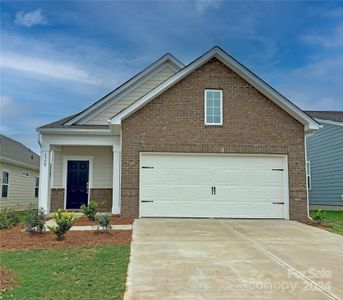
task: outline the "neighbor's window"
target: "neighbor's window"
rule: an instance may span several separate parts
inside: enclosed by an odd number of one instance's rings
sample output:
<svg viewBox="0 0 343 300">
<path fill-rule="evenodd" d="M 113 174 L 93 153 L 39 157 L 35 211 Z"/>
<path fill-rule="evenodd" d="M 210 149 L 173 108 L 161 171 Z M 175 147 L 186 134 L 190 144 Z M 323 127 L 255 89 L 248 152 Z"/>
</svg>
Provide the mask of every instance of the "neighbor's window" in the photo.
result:
<svg viewBox="0 0 343 300">
<path fill-rule="evenodd" d="M 205 90 L 205 124 L 208 125 L 222 125 L 223 123 L 223 114 L 222 110 L 223 106 L 222 101 L 222 90 L 213 90 L 207 89 L 209 90 Z"/>
<path fill-rule="evenodd" d="M 39 177 L 35 177 L 35 197 L 37 198 L 39 194 Z"/>
<path fill-rule="evenodd" d="M 3 171 L 2 174 L 2 198 L 7 198 L 8 196 L 8 192 L 9 176 L 9 172 L 7 171 Z"/>
<path fill-rule="evenodd" d="M 310 191 L 311 187 L 311 165 L 310 161 L 307 161 L 306 171 L 307 173 L 307 182 L 308 188 Z"/>
</svg>

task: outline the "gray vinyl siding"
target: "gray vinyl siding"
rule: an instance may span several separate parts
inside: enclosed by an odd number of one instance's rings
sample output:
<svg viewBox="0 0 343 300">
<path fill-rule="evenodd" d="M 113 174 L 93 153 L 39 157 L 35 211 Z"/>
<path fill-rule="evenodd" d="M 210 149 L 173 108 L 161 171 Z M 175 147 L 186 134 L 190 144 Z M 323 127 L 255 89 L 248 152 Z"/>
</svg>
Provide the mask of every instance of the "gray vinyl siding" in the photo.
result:
<svg viewBox="0 0 343 300">
<path fill-rule="evenodd" d="M 311 188 L 309 191 L 309 198 L 310 204 L 333 205 L 343 205 L 343 201 L 342 197 L 343 193 L 343 126 L 327 124 L 322 124 L 325 126 L 306 139 L 307 149 L 307 158 L 311 165 Z"/>
</svg>

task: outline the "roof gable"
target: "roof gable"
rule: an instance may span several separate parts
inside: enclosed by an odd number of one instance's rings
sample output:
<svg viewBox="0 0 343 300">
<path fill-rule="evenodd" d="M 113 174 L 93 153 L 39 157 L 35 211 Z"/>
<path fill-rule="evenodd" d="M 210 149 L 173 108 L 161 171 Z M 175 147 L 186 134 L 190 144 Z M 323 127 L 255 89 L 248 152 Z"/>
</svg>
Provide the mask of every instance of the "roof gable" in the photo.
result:
<svg viewBox="0 0 343 300">
<path fill-rule="evenodd" d="M 128 93 L 136 88 L 145 81 L 162 69 L 166 67 L 171 68 L 174 73 L 180 70 L 184 65 L 177 59 L 171 54 L 167 53 L 155 62 L 133 77 L 111 92 L 92 105 L 87 108 L 67 121 L 64 125 L 71 125 L 78 124 L 76 125 L 90 124 L 89 121 L 98 114 L 102 112 L 107 108 L 117 101 L 121 99 L 120 96 L 124 93 Z"/>
<path fill-rule="evenodd" d="M 223 50 L 216 46 L 182 69 L 178 72 L 132 104 L 115 115 L 111 118 L 110 123 L 113 125 L 117 125 L 121 124 L 121 121 L 129 116 L 169 88 L 181 80 L 196 69 L 213 58 L 216 58 L 248 82 L 263 94 L 291 115 L 297 120 L 304 125 L 306 131 L 315 130 L 319 129 L 319 123 L 313 119 L 299 108 L 248 69 Z"/>
</svg>

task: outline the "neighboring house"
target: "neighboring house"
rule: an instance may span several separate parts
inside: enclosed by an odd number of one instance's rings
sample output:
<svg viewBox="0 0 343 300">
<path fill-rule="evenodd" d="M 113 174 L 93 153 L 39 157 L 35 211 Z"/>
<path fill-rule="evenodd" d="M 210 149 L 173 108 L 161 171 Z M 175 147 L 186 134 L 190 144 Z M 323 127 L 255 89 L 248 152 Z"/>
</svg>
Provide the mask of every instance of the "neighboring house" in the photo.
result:
<svg viewBox="0 0 343 300">
<path fill-rule="evenodd" d="M 310 204 L 319 207 L 325 207 L 329 206 L 333 209 L 343 209 L 343 111 L 308 111 L 307 113 L 317 120 L 323 127 L 312 135 L 309 135 L 306 139 L 308 167 L 309 195 Z"/>
<path fill-rule="evenodd" d="M 186 66 L 170 54 L 165 55 L 150 66 L 94 104 L 77 114 L 39 128 L 41 148 L 41 170 L 39 206 L 48 211 L 54 211 L 58 208 L 77 209 L 90 200 L 96 200 L 101 210 L 132 217 L 206 217 L 303 219 L 308 217 L 304 135 L 319 129 L 319 124 L 313 119 L 220 48 L 216 46 Z"/>
<path fill-rule="evenodd" d="M 0 135 L 0 179 L 1 189 L 0 208 L 9 207 L 19 210 L 24 210 L 32 208 L 37 208 L 39 189 L 39 156 L 31 150 L 22 144 L 14 140 L 3 135 Z"/>
</svg>

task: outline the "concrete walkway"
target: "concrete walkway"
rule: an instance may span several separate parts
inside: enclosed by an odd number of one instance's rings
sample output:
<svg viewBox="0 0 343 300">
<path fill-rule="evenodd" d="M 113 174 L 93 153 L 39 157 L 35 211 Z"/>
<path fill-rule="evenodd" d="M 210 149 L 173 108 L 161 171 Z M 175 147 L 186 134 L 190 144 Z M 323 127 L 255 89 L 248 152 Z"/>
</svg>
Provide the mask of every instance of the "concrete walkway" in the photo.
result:
<svg viewBox="0 0 343 300">
<path fill-rule="evenodd" d="M 134 222 L 133 238 L 126 290 L 124 299 L 222 299 L 340 299 L 343 295 L 343 237 L 338 235 L 296 222 L 279 220 L 242 220 L 170 219 L 139 219 Z"/>
<path fill-rule="evenodd" d="M 98 226 L 72 226 L 70 230 L 73 231 L 82 231 L 97 230 Z M 111 230 L 132 230 L 132 226 L 133 225 L 129 224 L 121 225 L 111 225 Z M 46 228 L 48 226 L 55 226 L 57 225 L 55 221 L 52 219 L 50 220 L 48 220 L 45 224 Z"/>
</svg>

